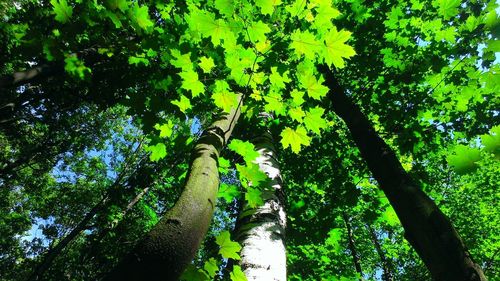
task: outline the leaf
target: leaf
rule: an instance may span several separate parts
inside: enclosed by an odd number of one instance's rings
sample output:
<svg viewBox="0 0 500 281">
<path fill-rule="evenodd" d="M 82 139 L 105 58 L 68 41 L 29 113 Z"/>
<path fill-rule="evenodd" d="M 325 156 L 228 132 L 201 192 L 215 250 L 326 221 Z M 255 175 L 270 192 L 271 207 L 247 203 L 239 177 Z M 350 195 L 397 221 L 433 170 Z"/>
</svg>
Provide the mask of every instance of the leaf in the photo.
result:
<svg viewBox="0 0 500 281">
<path fill-rule="evenodd" d="M 242 165 L 236 164 L 236 168 L 239 173 L 240 179 L 241 181 L 242 179 L 242 184 L 245 184 L 245 180 L 247 186 L 251 185 L 252 186 L 259 186 L 261 182 L 265 182 L 268 178 L 266 174 L 260 170 L 259 166 L 257 164 L 251 163 L 246 165 Z"/>
<path fill-rule="evenodd" d="M 242 141 L 238 139 L 233 139 L 228 146 L 229 149 L 235 152 L 243 157 L 244 161 L 249 165 L 252 161 L 256 160 L 259 155 L 259 153 L 255 150 L 255 146 L 251 143 L 247 141 Z"/>
<path fill-rule="evenodd" d="M 235 37 L 230 27 L 223 19 L 215 19 L 215 15 L 209 12 L 200 10 L 196 8 L 192 8 L 191 13 L 186 17 L 186 21 L 187 21 L 191 30 L 195 32 L 199 32 L 204 39 L 210 37 L 211 41 L 214 46 L 218 46 L 222 44 L 222 40 L 226 41 L 230 36 Z"/>
<path fill-rule="evenodd" d="M 148 6 L 139 6 L 136 1 L 135 4 L 130 11 L 130 15 L 132 19 L 136 22 L 138 26 L 144 30 L 146 30 L 154 26 L 154 24 L 150 19 Z"/>
<path fill-rule="evenodd" d="M 192 70 L 193 66 L 190 58 L 191 54 L 192 53 L 182 54 L 179 50 L 175 49 L 172 49 L 171 52 L 172 56 L 176 59 L 170 60 L 170 63 L 174 66 L 178 68 L 180 68 L 184 71 Z"/>
<path fill-rule="evenodd" d="M 198 75 L 194 70 L 190 69 L 191 70 L 183 71 L 179 74 L 183 80 L 181 86 L 181 88 L 191 91 L 193 97 L 197 97 L 198 96 L 205 91 L 205 87 L 203 83 L 199 80 Z"/>
<path fill-rule="evenodd" d="M 215 65 L 214 60 L 210 57 L 205 57 L 205 56 L 200 58 L 200 62 L 199 65 L 201 69 L 202 69 L 204 73 L 210 73 L 213 68 Z"/>
<path fill-rule="evenodd" d="M 296 130 L 290 129 L 292 128 L 287 127 L 282 131 L 280 135 L 282 138 L 281 142 L 284 148 L 286 148 L 290 146 L 292 150 L 294 153 L 298 153 L 301 149 L 301 145 L 308 146 L 310 143 L 310 138 L 311 137 L 307 136 L 307 132 L 304 127 L 300 126 L 298 126 Z"/>
<path fill-rule="evenodd" d="M 159 124 L 157 124 L 153 127 L 156 129 L 160 131 L 160 137 L 163 138 L 170 138 L 173 132 L 174 125 L 172 121 L 173 120 L 168 120 L 168 122 L 161 125 Z"/>
<path fill-rule="evenodd" d="M 289 71 L 285 71 L 281 76 L 276 67 L 271 67 L 271 74 L 269 75 L 269 79 L 271 83 L 271 86 L 276 88 L 277 90 L 283 89 L 286 87 L 285 83 L 289 83 L 292 81 L 291 80 L 288 76 Z"/>
<path fill-rule="evenodd" d="M 223 198 L 226 202 L 227 203 L 231 203 L 234 199 L 240 195 L 240 191 L 239 191 L 237 186 L 232 184 L 221 183 L 218 194 L 218 198 Z"/>
<path fill-rule="evenodd" d="M 71 76 L 76 77 L 83 80 L 86 76 L 86 75 L 91 73 L 92 72 L 90 68 L 86 67 L 83 62 L 83 61 L 79 60 L 77 56 L 75 55 L 71 55 L 67 57 L 66 57 L 64 61 L 65 61 L 65 68 L 64 66 L 65 71 L 71 75 Z"/>
<path fill-rule="evenodd" d="M 351 33 L 342 29 L 339 33 L 335 27 L 333 28 L 325 37 L 325 44 L 323 48 L 323 54 L 325 61 L 328 65 L 332 66 L 332 65 L 338 68 L 343 68 L 345 65 L 344 58 L 350 58 L 356 54 L 354 50 L 351 46 L 346 45 L 345 42 L 351 37 Z"/>
<path fill-rule="evenodd" d="M 68 5 L 67 1 L 65 0 L 51 0 L 50 2 L 53 7 L 53 12 L 55 15 L 55 20 L 56 20 L 62 23 L 66 23 L 72 16 L 73 12 L 73 7 Z"/>
<path fill-rule="evenodd" d="M 477 169 L 478 165 L 475 163 L 481 159 L 480 152 L 478 149 L 473 148 L 463 145 L 457 145 L 452 152 L 447 158 L 448 164 L 452 166 L 456 173 L 463 174 L 471 172 Z"/>
<path fill-rule="evenodd" d="M 261 9 L 261 13 L 265 15 L 272 15 L 276 6 L 277 6 L 283 3 L 282 2 L 281 0 L 256 0 L 255 3 L 255 5 Z"/>
<path fill-rule="evenodd" d="M 485 150 L 489 152 L 494 154 L 496 157 L 500 159 L 500 126 L 495 126 L 490 130 L 490 134 L 486 134 L 481 136 L 481 140 Z"/>
<path fill-rule="evenodd" d="M 262 198 L 262 192 L 258 189 L 252 187 L 248 187 L 246 192 L 245 195 L 245 200 L 247 201 L 250 208 L 256 208 L 256 207 L 264 205 L 264 202 Z"/>
<path fill-rule="evenodd" d="M 107 2 L 110 8 L 113 10 L 119 9 L 120 10 L 123 12 L 124 12 L 128 9 L 128 5 L 127 0 L 108 0 Z"/>
<path fill-rule="evenodd" d="M 306 114 L 304 118 L 304 124 L 308 130 L 310 130 L 315 133 L 319 135 L 321 133 L 319 129 L 324 129 L 328 127 L 328 125 L 327 121 L 322 118 L 323 112 L 324 114 L 324 109 L 318 106 L 316 106 L 316 107 L 309 110 Z"/>
<path fill-rule="evenodd" d="M 219 252 L 222 256 L 222 257 L 227 259 L 231 258 L 235 260 L 239 260 L 240 258 L 239 254 L 237 253 L 241 250 L 241 246 L 236 242 L 231 241 L 229 231 L 222 231 L 216 238 L 216 244 L 220 246 Z"/>
<path fill-rule="evenodd" d="M 226 112 L 230 112 L 230 110 L 234 108 L 234 109 L 238 107 L 238 96 L 234 93 L 229 90 L 229 85 L 223 80 L 218 80 L 215 83 L 215 87 L 213 95 L 212 93 L 212 98 L 214 101 L 215 105 L 221 109 Z"/>
<path fill-rule="evenodd" d="M 291 35 L 292 42 L 290 46 L 295 52 L 299 58 L 304 55 L 306 59 L 314 60 L 317 53 L 319 53 L 321 45 L 320 42 L 316 39 L 314 35 L 308 31 L 303 32 L 299 30 L 295 30 Z"/>
<path fill-rule="evenodd" d="M 183 95 L 181 95 L 179 100 L 177 100 L 171 101 L 171 103 L 178 106 L 181 111 L 181 112 L 186 113 L 186 110 L 191 108 L 191 105 L 190 100 Z"/>
<path fill-rule="evenodd" d="M 294 120 L 301 123 L 304 121 L 302 120 L 305 115 L 304 110 L 303 112 L 302 107 L 293 107 L 295 108 L 291 108 L 288 112 L 288 115 Z"/>
<path fill-rule="evenodd" d="M 158 162 L 157 161 L 162 159 L 167 155 L 166 148 L 165 144 L 161 143 L 157 143 L 156 145 L 152 146 L 148 146 L 144 149 L 147 151 L 151 152 L 150 156 L 150 160 L 154 162 Z"/>
<path fill-rule="evenodd" d="M 205 261 L 204 266 L 204 270 L 207 272 L 210 279 L 214 279 L 213 278 L 219 269 L 217 262 L 214 258 L 210 258 L 209 260 Z"/>
<path fill-rule="evenodd" d="M 194 265 L 190 264 L 182 274 L 180 277 L 180 280 L 187 281 L 206 281 L 213 280 L 207 274 L 199 269 L 197 269 Z"/>
<path fill-rule="evenodd" d="M 433 6 L 438 8 L 438 14 L 442 16 L 444 18 L 443 19 L 447 20 L 457 15 L 458 13 L 458 8 L 461 3 L 461 0 L 434 0 L 432 4 Z"/>
<path fill-rule="evenodd" d="M 268 27 L 269 26 L 261 21 L 257 21 L 259 22 L 253 22 L 248 26 L 247 30 L 247 34 L 249 38 L 249 41 L 254 43 L 259 42 L 265 42 L 267 39 L 265 34 L 269 33 L 272 30 Z"/>
<path fill-rule="evenodd" d="M 321 84 L 324 80 L 322 76 L 318 81 L 312 73 L 308 73 L 304 74 L 299 73 L 297 78 L 298 78 L 301 87 L 307 90 L 307 92 L 308 96 L 314 99 L 319 100 L 327 94 L 329 90 L 329 88 Z"/>
<path fill-rule="evenodd" d="M 236 265 L 233 266 L 233 270 L 230 274 L 230 277 L 231 281 L 248 281 L 245 275 L 242 271 L 240 266 Z"/>
<path fill-rule="evenodd" d="M 286 113 L 285 109 L 286 111 L 285 105 L 282 100 L 280 93 L 276 92 L 273 91 L 263 97 L 266 102 L 266 104 L 264 107 L 265 111 L 269 112 L 273 112 L 277 115 L 285 115 Z"/>
<path fill-rule="evenodd" d="M 215 0 L 214 6 L 215 4 L 215 6 L 219 11 L 222 14 L 229 17 L 229 16 L 233 15 L 233 14 L 235 10 L 235 0 Z"/>
</svg>

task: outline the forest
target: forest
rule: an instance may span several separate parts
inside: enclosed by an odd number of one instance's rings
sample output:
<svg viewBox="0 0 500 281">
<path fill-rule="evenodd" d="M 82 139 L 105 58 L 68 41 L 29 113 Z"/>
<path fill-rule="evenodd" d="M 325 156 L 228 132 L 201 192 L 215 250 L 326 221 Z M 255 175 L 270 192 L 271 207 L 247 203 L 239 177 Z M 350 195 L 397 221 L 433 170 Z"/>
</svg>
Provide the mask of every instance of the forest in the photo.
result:
<svg viewBox="0 0 500 281">
<path fill-rule="evenodd" d="M 0 281 L 128 280 L 335 281 L 474 281 L 500 281 L 500 2 L 496 0 L 0 0 Z"/>
</svg>

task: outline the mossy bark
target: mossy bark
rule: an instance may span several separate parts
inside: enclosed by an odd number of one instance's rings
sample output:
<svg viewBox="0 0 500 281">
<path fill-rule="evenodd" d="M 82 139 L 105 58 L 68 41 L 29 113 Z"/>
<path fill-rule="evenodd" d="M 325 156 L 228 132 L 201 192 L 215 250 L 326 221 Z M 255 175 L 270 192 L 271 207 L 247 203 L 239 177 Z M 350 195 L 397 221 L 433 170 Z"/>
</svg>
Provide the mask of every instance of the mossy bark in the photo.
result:
<svg viewBox="0 0 500 281">
<path fill-rule="evenodd" d="M 145 280 L 151 281 L 156 280 L 178 280 L 185 268 L 189 265 L 200 245 L 210 225 L 215 206 L 219 183 L 218 164 L 218 157 L 221 150 L 225 145 L 239 117 L 240 113 L 239 108 L 223 116 L 212 124 L 210 128 L 205 131 L 193 151 L 189 174 L 185 187 L 180 197 L 172 209 L 167 212 L 158 223 L 136 247 L 104 280 L 132 280 L 136 281 Z"/>
<path fill-rule="evenodd" d="M 403 168 L 395 153 L 377 133 L 367 118 L 361 111 L 359 107 L 351 101 L 331 70 L 324 68 L 323 72 L 330 90 L 328 95 L 332 103 L 332 107 L 336 114 L 344 120 L 356 144 L 374 177 L 394 208 L 405 231 L 405 237 L 421 258 L 435 280 L 444 281 L 482 281 L 486 279 L 481 269 L 473 260 L 462 240 L 450 221 L 429 196 L 423 192 L 419 183 L 413 180 Z"/>
<path fill-rule="evenodd" d="M 256 149 L 259 153 L 259 157 L 255 161 L 261 170 L 268 176 L 268 180 L 261 185 L 264 204 L 255 208 L 250 208 L 244 205 L 240 216 L 237 223 L 236 238 L 242 246 L 240 265 L 245 275 L 249 281 L 256 280 L 266 280 L 283 281 L 287 280 L 286 273 L 286 258 L 285 235 L 286 222 L 285 201 L 280 170 L 274 145 L 274 141 L 271 134 L 267 131 L 253 140 Z"/>
</svg>

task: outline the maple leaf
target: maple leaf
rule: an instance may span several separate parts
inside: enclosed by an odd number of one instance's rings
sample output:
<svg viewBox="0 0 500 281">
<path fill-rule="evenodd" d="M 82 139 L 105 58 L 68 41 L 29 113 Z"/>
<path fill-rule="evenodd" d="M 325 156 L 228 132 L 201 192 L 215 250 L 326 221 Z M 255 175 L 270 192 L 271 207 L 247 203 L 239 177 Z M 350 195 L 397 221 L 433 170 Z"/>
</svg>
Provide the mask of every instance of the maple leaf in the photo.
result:
<svg viewBox="0 0 500 281">
<path fill-rule="evenodd" d="M 239 254 L 238 253 L 241 249 L 241 247 L 237 242 L 231 241 L 229 231 L 222 231 L 216 238 L 216 244 L 220 246 L 219 252 L 222 256 L 222 257 L 227 259 L 231 258 L 235 260 L 239 260 L 240 258 Z"/>
<path fill-rule="evenodd" d="M 260 170 L 259 166 L 257 164 L 251 163 L 247 163 L 247 165 L 242 165 L 236 164 L 236 168 L 239 173 L 241 179 L 246 180 L 242 182 L 246 181 L 247 185 L 256 186 L 260 185 L 260 183 L 266 181 L 268 178 L 266 174 Z"/>
<path fill-rule="evenodd" d="M 139 27 L 145 30 L 155 25 L 154 24 L 150 19 L 149 16 L 149 11 L 148 6 L 139 6 L 136 2 L 135 4 L 130 11 L 131 18 L 136 22 Z"/>
<path fill-rule="evenodd" d="M 226 81 L 221 80 L 217 80 L 215 83 L 215 88 L 212 97 L 216 106 L 222 109 L 223 111 L 228 112 L 233 108 L 237 108 L 238 104 L 238 96 L 234 93 L 229 90 L 229 86 Z"/>
<path fill-rule="evenodd" d="M 235 0 L 215 0 L 214 4 L 216 8 L 222 15 L 229 16 L 233 15 L 233 14 L 235 10 Z"/>
<path fill-rule="evenodd" d="M 200 62 L 199 65 L 201 69 L 202 69 L 204 73 L 210 73 L 213 68 L 215 65 L 214 60 L 210 57 L 205 57 L 205 56 L 200 58 Z"/>
<path fill-rule="evenodd" d="M 276 6 L 277 6 L 283 3 L 282 2 L 281 0 L 256 0 L 255 3 L 255 5 L 261 9 L 261 13 L 265 15 L 272 15 Z"/>
<path fill-rule="evenodd" d="M 480 150 L 463 145 L 458 145 L 453 149 L 452 154 L 447 156 L 447 160 L 448 164 L 452 166 L 456 173 L 463 174 L 476 170 L 479 166 L 475 163 L 481 159 Z"/>
<path fill-rule="evenodd" d="M 433 6 L 438 8 L 438 13 L 444 18 L 442 19 L 448 20 L 458 14 L 458 8 L 461 4 L 461 0 L 434 0 L 432 4 Z"/>
<path fill-rule="evenodd" d="M 66 23 L 72 16 L 73 12 L 73 7 L 69 6 L 66 0 L 51 0 L 50 3 L 53 7 L 53 12 L 55 15 L 55 20 L 56 20 L 62 23 Z"/>
<path fill-rule="evenodd" d="M 281 142 L 284 148 L 286 148 L 290 146 L 292 150 L 294 153 L 298 153 L 301 149 L 301 145 L 308 146 L 310 143 L 310 138 L 311 137 L 307 136 L 307 132 L 304 127 L 300 126 L 298 126 L 296 130 L 290 129 L 292 128 L 287 127 L 282 131 L 280 135 L 282 138 Z"/>
<path fill-rule="evenodd" d="M 165 144 L 161 143 L 157 143 L 156 145 L 152 146 L 148 146 L 144 149 L 147 151 L 151 152 L 150 156 L 150 160 L 154 162 L 164 158 L 165 157 L 167 153 Z"/>
<path fill-rule="evenodd" d="M 354 50 L 351 46 L 344 44 L 350 37 L 351 33 L 342 29 L 339 33 L 335 27 L 330 30 L 325 37 L 325 44 L 323 48 L 323 55 L 326 63 L 331 66 L 333 65 L 338 68 L 342 68 L 345 66 L 344 62 L 344 58 L 350 58 L 356 54 Z"/>
<path fill-rule="evenodd" d="M 285 71 L 283 74 L 283 76 L 277 71 L 277 67 L 271 67 L 271 74 L 269 75 L 269 79 L 271 83 L 271 86 L 274 87 L 279 90 L 279 89 L 283 89 L 286 87 L 285 83 L 287 83 L 291 82 L 291 80 L 288 76 L 289 71 Z"/>
<path fill-rule="evenodd" d="M 233 266 L 233 270 L 230 274 L 230 277 L 231 281 L 248 281 L 248 280 L 242 270 L 240 266 L 236 265 Z"/>
<path fill-rule="evenodd" d="M 221 183 L 218 194 L 219 199 L 220 198 L 222 198 L 228 203 L 232 202 L 234 198 L 239 196 L 241 194 L 240 193 L 237 186 L 235 185 L 223 183 Z"/>
<path fill-rule="evenodd" d="M 327 121 L 322 118 L 323 112 L 324 114 L 324 109 L 318 106 L 315 107 L 310 109 L 305 115 L 304 120 L 304 124 L 306 128 L 319 135 L 321 133 L 319 129 L 324 129 L 329 126 L 328 125 Z"/>
<path fill-rule="evenodd" d="M 273 91 L 263 97 L 266 102 L 266 104 L 264 107 L 265 111 L 269 112 L 273 111 L 276 115 L 286 115 L 286 111 L 285 105 L 282 100 L 282 98 L 279 92 L 275 92 Z"/>
<path fill-rule="evenodd" d="M 292 42 L 290 45 L 291 48 L 294 49 L 295 53 L 300 57 L 303 55 L 308 59 L 314 60 L 316 54 L 321 50 L 321 46 L 320 42 L 316 39 L 314 34 L 313 34 L 308 31 L 303 32 L 299 30 L 295 30 L 291 35 Z"/>
<path fill-rule="evenodd" d="M 302 107 L 293 107 L 295 108 L 291 108 L 288 112 L 288 114 L 292 119 L 297 121 L 301 123 L 304 121 L 302 120 L 305 115 L 304 111 L 303 111 Z"/>
<path fill-rule="evenodd" d="M 253 22 L 248 26 L 247 31 L 250 43 L 251 42 L 265 42 L 267 39 L 265 34 L 270 32 L 272 30 L 268 27 L 269 26 L 261 21 L 257 21 L 259 22 Z"/>
<path fill-rule="evenodd" d="M 329 90 L 329 88 L 321 84 L 325 80 L 322 76 L 319 81 L 315 77 L 311 72 L 308 72 L 308 73 L 301 74 L 303 73 L 298 73 L 298 79 L 301 87 L 307 90 L 307 92 L 308 96 L 314 99 L 319 100 L 326 95 Z"/>
<path fill-rule="evenodd" d="M 179 100 L 177 100 L 171 101 L 171 103 L 178 106 L 181 111 L 181 112 L 185 113 L 187 109 L 190 109 L 191 107 L 191 105 L 190 100 L 183 95 L 181 95 Z"/>
<path fill-rule="evenodd" d="M 247 201 L 250 208 L 256 208 L 256 207 L 264 205 L 264 202 L 262 198 L 262 192 L 258 189 L 252 187 L 248 187 L 246 192 L 245 195 L 245 200 Z"/>
<path fill-rule="evenodd" d="M 185 71 L 192 69 L 192 63 L 190 58 L 191 54 L 192 53 L 181 54 L 181 52 L 180 51 L 176 49 L 172 49 L 171 52 L 172 56 L 176 59 L 169 60 L 172 65 Z"/>
<path fill-rule="evenodd" d="M 193 97 L 196 97 L 200 94 L 204 92 L 205 88 L 204 84 L 200 81 L 199 82 L 198 74 L 194 71 L 191 69 L 187 71 L 183 71 L 179 74 L 183 80 L 181 86 L 181 88 L 191 91 Z"/>
<path fill-rule="evenodd" d="M 163 138 L 167 138 L 171 136 L 173 132 L 174 125 L 172 121 L 173 120 L 168 120 L 168 122 L 164 124 L 157 124 L 153 127 L 156 129 L 160 131 L 160 137 Z"/>
<path fill-rule="evenodd" d="M 113 10 L 119 9 L 120 10 L 123 12 L 124 12 L 128 9 L 128 5 L 127 0 L 107 0 L 109 7 Z"/>
<path fill-rule="evenodd" d="M 259 156 L 259 152 L 255 151 L 255 146 L 251 143 L 247 141 L 242 141 L 238 139 L 233 139 L 229 145 L 228 146 L 229 149 L 235 152 L 243 157 L 244 161 L 248 164 L 255 160 Z"/>
</svg>

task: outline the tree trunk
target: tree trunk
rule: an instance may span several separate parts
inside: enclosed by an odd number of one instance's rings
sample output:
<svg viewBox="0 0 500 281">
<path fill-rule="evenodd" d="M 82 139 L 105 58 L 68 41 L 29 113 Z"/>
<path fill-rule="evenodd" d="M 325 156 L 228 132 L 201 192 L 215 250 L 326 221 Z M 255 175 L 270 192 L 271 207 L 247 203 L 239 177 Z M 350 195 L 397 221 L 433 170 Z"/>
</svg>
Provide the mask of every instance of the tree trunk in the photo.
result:
<svg viewBox="0 0 500 281">
<path fill-rule="evenodd" d="M 382 277 L 384 281 L 392 281 L 394 280 L 392 276 L 390 262 L 385 255 L 385 254 L 382 249 L 374 229 L 368 224 L 366 226 L 370 234 L 372 241 L 374 244 L 378 255 L 379 255 L 381 262 L 383 271 L 383 275 Z"/>
<path fill-rule="evenodd" d="M 189 175 L 183 192 L 173 208 L 166 213 L 159 222 L 136 247 L 128 256 L 124 258 L 104 280 L 132 280 L 136 281 L 145 280 L 177 280 L 184 270 L 190 263 L 194 257 L 210 225 L 215 206 L 219 183 L 218 166 L 218 155 L 227 142 L 240 114 L 240 106 L 217 120 L 204 132 L 193 151 Z"/>
<path fill-rule="evenodd" d="M 351 253 L 356 272 L 358 273 L 360 277 L 360 281 L 364 280 L 361 266 L 358 254 L 357 253 L 355 245 L 355 239 L 353 234 L 351 225 L 349 219 L 349 218 L 345 212 L 343 212 L 342 215 L 344 222 L 345 222 L 348 234 L 348 247 Z"/>
<path fill-rule="evenodd" d="M 325 69 L 326 82 L 330 89 L 328 95 L 331 100 L 333 109 L 338 116 L 344 120 L 356 144 L 374 177 L 394 208 L 405 231 L 405 237 L 422 259 L 435 280 L 452 281 L 482 281 L 486 279 L 481 269 L 473 260 L 459 235 L 452 225 L 449 219 L 444 215 L 433 201 L 422 191 L 419 183 L 415 182 L 403 168 L 394 152 L 377 133 L 367 118 L 361 111 L 359 107 L 350 101 L 331 70 Z"/>
<path fill-rule="evenodd" d="M 27 83 L 35 82 L 48 77 L 64 73 L 64 63 L 54 63 L 52 64 L 45 64 L 23 71 L 16 72 L 9 75 L 5 75 L 0 77 L 0 89 L 5 88 L 18 86 L 23 85 Z"/>
<path fill-rule="evenodd" d="M 242 246 L 240 266 L 248 280 L 270 280 L 283 281 L 287 280 L 286 271 L 286 256 L 285 239 L 286 217 L 285 209 L 284 205 L 285 201 L 280 170 L 272 136 L 272 135 L 267 131 L 253 141 L 260 156 L 254 161 L 270 179 L 262 185 L 264 190 L 262 193 L 264 204 L 254 209 L 244 205 L 242 209 L 242 213 L 239 218 L 236 238 Z"/>
</svg>

